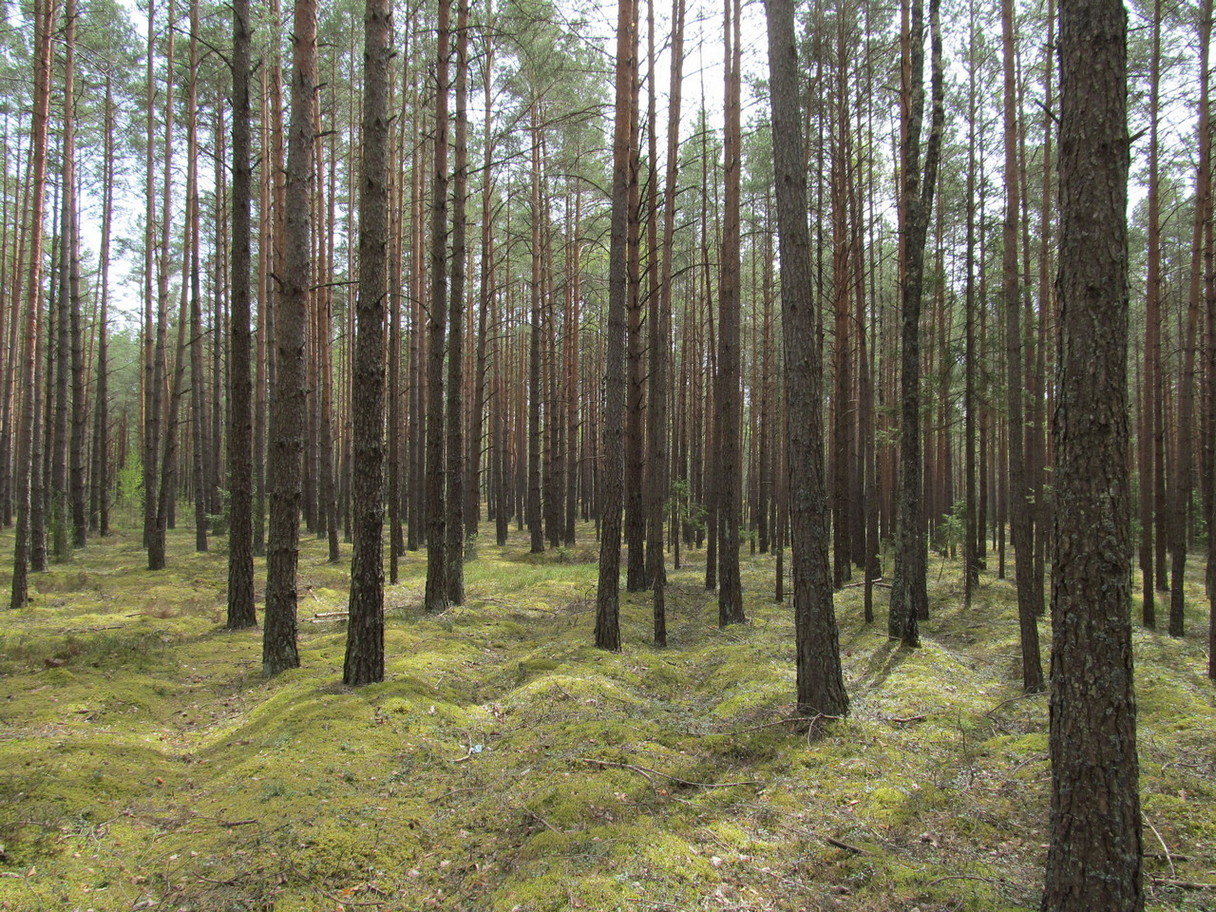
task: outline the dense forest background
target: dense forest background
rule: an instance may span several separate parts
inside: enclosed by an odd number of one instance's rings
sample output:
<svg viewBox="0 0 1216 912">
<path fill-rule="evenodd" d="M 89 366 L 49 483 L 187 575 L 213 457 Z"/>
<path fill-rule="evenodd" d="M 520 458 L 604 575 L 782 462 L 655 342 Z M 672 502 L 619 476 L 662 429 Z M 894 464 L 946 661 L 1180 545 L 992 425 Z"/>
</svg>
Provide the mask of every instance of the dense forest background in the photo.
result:
<svg viewBox="0 0 1216 912">
<path fill-rule="evenodd" d="M 36 47 L 31 9 L 10 8 L 6 30 L 0 339 L 4 344 L 0 519 L 11 524 L 22 471 L 31 472 L 29 559 L 37 570 L 108 528 L 111 507 L 142 510 L 147 544 L 190 503 L 200 550 L 228 512 L 232 195 L 231 24 L 225 9 L 197 4 L 134 10 L 91 2 L 76 9 L 44 4 L 46 47 Z M 395 11 L 388 76 L 387 500 L 392 564 L 427 541 L 428 483 L 426 416 L 437 387 L 460 409 L 443 452 L 462 476 L 460 506 L 445 509 L 469 539 L 525 523 L 536 549 L 568 543 L 576 518 L 598 518 L 610 256 L 612 24 L 604 11 L 577 15 L 546 4 L 465 10 L 456 73 L 464 126 L 445 179 L 461 188 L 442 236 L 446 314 L 433 308 L 437 11 L 426 6 Z M 785 416 L 767 80 L 758 9 L 740 11 L 742 121 L 726 136 L 720 11 L 652 10 L 640 20 L 628 295 L 624 505 L 629 588 L 646 582 L 647 503 L 667 501 L 668 547 L 711 548 L 706 583 L 716 584 L 716 476 L 723 439 L 716 426 L 723 347 L 720 307 L 730 141 L 738 155 L 738 349 L 730 390 L 738 390 L 738 525 L 747 547 L 765 552 L 783 541 Z M 940 9 L 943 122 L 936 194 L 926 228 L 922 312 L 919 322 L 919 429 L 927 548 L 966 551 L 972 563 L 1006 571 L 1008 528 L 1025 535 L 1034 593 L 1042 593 L 1051 510 L 1057 107 L 1051 6 L 966 3 Z M 894 538 L 900 413 L 902 163 L 911 92 L 900 11 L 865 4 L 805 5 L 799 13 L 814 294 L 823 337 L 825 446 L 834 585 L 846 584 Z M 1216 409 L 1206 67 L 1210 12 L 1201 4 L 1154 4 L 1132 9 L 1131 377 L 1144 623 L 1154 624 L 1175 563 L 1207 535 Z M 353 390 L 363 86 L 361 10 L 347 3 L 319 7 L 308 221 L 301 513 L 307 531 L 330 536 L 333 557 L 351 536 L 354 445 Z M 252 134 L 253 550 L 265 548 L 268 458 L 286 222 L 289 24 L 273 4 L 254 12 Z M 44 113 L 34 103 L 34 62 L 49 53 Z M 45 161 L 37 166 L 32 112 L 45 114 Z"/>
<path fill-rule="evenodd" d="M 347 606 L 324 617 L 345 622 L 344 685 L 385 680 L 385 589 L 426 575 L 418 599 L 427 616 L 483 598 L 475 583 L 524 542 L 532 562 L 595 564 L 594 645 L 608 652 L 668 641 L 668 579 L 714 594 L 720 632 L 793 593 L 796 717 L 809 721 L 808 742 L 848 714 L 859 672 L 840 642 L 834 605 L 857 591 L 862 624 L 885 617 L 890 641 L 916 648 L 930 620 L 931 592 L 951 566 L 963 611 L 1007 578 L 1014 584 L 1018 689 L 1031 696 L 1047 689 L 1039 640 L 1050 591 L 1057 614 L 1052 713 L 1069 711 L 1069 673 L 1087 662 L 1111 676 L 1120 749 L 1100 762 L 1128 774 L 1112 791 L 1136 794 L 1127 552 L 1134 543 L 1137 626 L 1185 641 L 1216 559 L 1216 277 L 1209 98 L 1212 2 L 1132 3 L 1126 42 L 1131 183 L 1113 174 L 1117 242 L 1069 247 L 1079 165 L 1062 152 L 1079 122 L 1060 92 L 1084 61 L 1063 30 L 1068 23 L 1122 21 L 1123 4 L 930 2 L 741 5 L 567 9 L 539 0 L 418 4 L 164 4 L 43 0 L 6 9 L 0 67 L 0 521 L 13 538 L 12 608 L 24 608 L 66 570 L 133 536 L 152 575 L 217 562 L 183 553 L 186 529 L 198 556 L 220 547 L 228 567 L 226 628 L 262 627 L 262 670 L 269 676 L 301 666 L 300 600 L 308 597 L 314 537 L 328 564 L 349 566 Z M 1110 254 L 1110 319 L 1086 325 L 1065 304 L 1083 263 Z M 1124 59 L 1112 84 L 1095 54 L 1091 128 L 1109 127 L 1122 162 Z M 1059 838 L 1060 735 L 1047 892 L 1066 891 L 1069 843 Z M 1077 440 L 1090 440 L 1093 495 L 1110 494 L 1111 536 L 1085 544 L 1106 517 L 1086 495 Z M 1117 558 L 1102 575 L 1048 576 L 1076 551 Z M 1060 637 L 1061 617 L 1110 622 L 1114 639 Z M 72 660 L 24 644 L 12 654 L 54 670 Z M 622 570 L 627 606 L 649 605 L 648 636 L 620 615 Z M 596 768 L 664 776 L 634 761 L 575 758 Z M 1114 428 L 1109 452 L 1084 435 L 1086 423 Z M 671 781 L 709 790 L 747 785 L 676 776 Z M 1138 865 L 1140 836 L 1108 846 Z M 1208 889 L 1172 875 L 1171 889 Z"/>
</svg>

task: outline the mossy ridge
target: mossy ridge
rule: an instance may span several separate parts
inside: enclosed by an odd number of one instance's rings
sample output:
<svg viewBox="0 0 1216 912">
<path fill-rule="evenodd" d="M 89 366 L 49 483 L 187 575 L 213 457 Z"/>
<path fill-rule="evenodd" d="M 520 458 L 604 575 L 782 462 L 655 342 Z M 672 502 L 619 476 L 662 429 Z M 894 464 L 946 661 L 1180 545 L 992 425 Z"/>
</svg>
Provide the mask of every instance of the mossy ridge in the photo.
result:
<svg viewBox="0 0 1216 912">
<path fill-rule="evenodd" d="M 310 910 L 363 900 L 405 909 L 636 909 L 643 898 L 690 910 L 736 905 L 752 909 L 1014 909 L 1036 905 L 1047 791 L 1046 699 L 1020 697 L 1016 671 L 1017 633 L 1011 585 L 985 576 L 972 611 L 961 609 L 956 563 L 948 563 L 917 653 L 891 647 L 880 628 L 861 625 L 859 589 L 836 596 L 853 715 L 807 741 L 781 718 L 792 714 L 792 620 L 789 607 L 771 605 L 771 559 L 743 556 L 748 625 L 716 630 L 716 595 L 705 591 L 698 566 L 672 574 L 668 650 L 650 647 L 650 594 L 621 595 L 626 652 L 608 656 L 588 646 L 595 565 L 483 543 L 470 571 L 469 606 L 429 617 L 420 610 L 422 562 L 406 559 L 401 585 L 389 588 L 388 680 L 353 692 L 337 685 L 344 641 L 341 621 L 301 625 L 302 668 L 268 681 L 260 676 L 258 632 L 221 632 L 223 558 L 191 553 L 189 532 L 171 533 L 170 572 L 149 583 L 136 542 L 102 542 L 54 573 L 32 607 L 0 621 L 1 789 L 21 799 L 1 802 L 1 898 L 16 909 L 127 909 L 148 900 L 188 909 Z M 1214 712 L 1198 634 L 1181 640 L 1137 632 L 1145 814 L 1169 846 L 1175 871 L 1146 831 L 1149 873 L 1198 881 L 1213 865 L 1212 769 L 1203 750 Z M 326 564 L 321 546 L 304 541 L 301 616 L 343 608 L 344 566 Z M 1204 897 L 1152 886 L 1150 909 L 1197 910 Z M 61 666 L 47 666 L 71 630 L 80 648 Z M 1196 632 L 1204 619 L 1199 577 L 1187 621 Z M 106 570 L 110 557 L 128 569 Z"/>
</svg>

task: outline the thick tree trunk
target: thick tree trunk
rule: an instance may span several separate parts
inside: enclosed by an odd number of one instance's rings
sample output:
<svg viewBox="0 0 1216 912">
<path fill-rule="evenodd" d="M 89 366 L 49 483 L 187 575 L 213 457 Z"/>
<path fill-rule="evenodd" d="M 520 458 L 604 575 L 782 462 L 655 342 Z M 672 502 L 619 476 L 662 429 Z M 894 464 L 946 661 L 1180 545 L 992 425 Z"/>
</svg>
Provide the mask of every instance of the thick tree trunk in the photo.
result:
<svg viewBox="0 0 1216 912">
<path fill-rule="evenodd" d="M 465 461 L 464 416 L 465 393 L 464 366 L 465 355 L 464 308 L 466 280 L 466 245 L 468 165 L 468 56 L 469 0 L 457 0 L 455 112 L 452 215 L 452 242 L 446 406 L 446 519 L 447 599 L 450 604 L 464 604 Z"/>
<path fill-rule="evenodd" d="M 902 343 L 900 381 L 900 460 L 897 503 L 895 566 L 888 625 L 889 635 L 913 647 L 919 643 L 918 620 L 927 617 L 927 553 L 925 541 L 920 429 L 920 319 L 924 272 L 924 253 L 938 169 L 944 118 L 944 88 L 942 80 L 941 39 L 938 17 L 938 0 L 930 0 L 932 107 L 930 132 L 921 171 L 920 140 L 924 103 L 923 77 L 924 39 L 922 0 L 912 0 L 908 38 L 905 134 L 901 144 L 904 273 L 901 294 Z"/>
<path fill-rule="evenodd" d="M 1053 629 L 1050 744 L 1052 773 L 1051 834 L 1042 907 L 1045 912 L 1088 912 L 1095 909 L 1139 912 L 1144 906 L 1130 616 L 1131 547 L 1127 375 L 1128 308 L 1126 207 L 1129 144 L 1126 117 L 1126 11 L 1121 0 L 1060 0 L 1061 117 L 1060 154 L 1059 390 L 1054 418 L 1056 511 L 1052 581 Z"/>
<path fill-rule="evenodd" d="M 669 495 L 668 377 L 671 340 L 672 301 L 672 264 L 677 206 L 677 182 L 679 166 L 679 127 L 684 38 L 685 1 L 676 0 L 671 37 L 672 46 L 666 172 L 663 215 L 663 237 L 655 292 L 651 298 L 649 357 L 650 403 L 648 434 L 650 456 L 647 460 L 649 515 L 647 550 L 648 564 L 647 571 L 653 591 L 652 609 L 654 641 L 657 646 L 665 646 L 667 642 L 665 595 L 666 583 L 663 527 Z M 650 8 L 650 57 L 654 57 L 653 2 Z M 653 98 L 654 67 L 652 63 L 650 84 Z"/>
<path fill-rule="evenodd" d="M 275 382 L 272 394 L 268 469 L 270 500 L 263 662 L 264 673 L 273 674 L 300 665 L 297 644 L 297 572 L 302 463 L 306 419 L 305 340 L 309 292 L 312 278 L 310 221 L 315 135 L 311 108 L 316 84 L 317 25 L 315 0 L 296 0 L 293 21 L 293 60 L 291 82 L 291 114 L 283 214 L 284 260 L 276 311 L 276 337 Z"/>
<path fill-rule="evenodd" d="M 626 270 L 631 124 L 634 107 L 631 100 L 637 67 L 637 8 L 635 0 L 618 0 L 611 226 L 610 236 L 608 317 L 603 422 L 602 467 L 597 504 L 601 527 L 595 644 L 600 649 L 620 651 L 619 606 L 621 519 L 624 469 L 624 444 L 626 303 L 628 279 Z"/>
<path fill-rule="evenodd" d="M 149 0 L 146 55 L 145 144 L 145 208 L 143 282 L 142 360 L 141 387 L 142 397 L 141 438 L 141 456 L 143 507 L 142 543 L 148 548 L 151 567 L 152 538 L 156 520 L 155 480 L 160 428 L 160 401 L 159 392 L 161 380 L 156 371 L 156 353 L 154 339 L 163 321 L 154 318 L 154 292 L 156 203 L 155 188 L 155 119 L 154 112 L 155 90 L 156 0 Z M 171 80 L 167 89 L 171 97 Z"/>
<path fill-rule="evenodd" d="M 34 0 L 34 83 L 31 134 L 31 162 L 28 275 L 26 282 L 25 325 L 21 372 L 22 399 L 16 453 L 16 524 L 10 608 L 24 608 L 29 602 L 28 580 L 33 543 L 32 500 L 42 494 L 32 483 L 36 449 L 34 442 L 39 426 L 37 419 L 38 397 L 36 393 L 40 326 L 40 304 L 42 280 L 42 257 L 37 255 L 42 246 L 47 168 L 47 125 L 49 110 L 51 67 L 51 25 L 54 20 L 54 0 Z"/>
<path fill-rule="evenodd" d="M 364 16 L 365 32 L 361 186 L 359 209 L 359 278 L 352 411 L 355 431 L 352 500 L 354 537 L 349 604 L 349 620 L 343 677 L 346 685 L 360 685 L 384 680 L 384 585 L 383 554 L 385 327 L 385 298 L 387 293 L 388 197 L 390 118 L 388 99 L 392 25 L 390 0 L 366 0 Z"/>
<path fill-rule="evenodd" d="M 198 0 L 190 1 L 189 83 L 187 89 L 187 157 L 188 161 L 186 238 L 190 253 L 189 289 L 190 303 L 190 324 L 189 339 L 190 361 L 192 465 L 195 509 L 195 547 L 197 552 L 206 552 L 208 548 L 207 533 L 207 450 L 203 361 L 203 343 L 199 257 L 201 253 L 200 236 L 200 204 L 198 188 L 197 90 L 198 54 Z"/>
<path fill-rule="evenodd" d="M 61 206 L 58 275 L 54 384 L 54 424 L 51 457 L 51 531 L 55 561 L 68 561 L 72 555 L 69 533 L 70 509 L 68 468 L 69 452 L 69 430 L 72 411 L 72 339 L 73 316 L 79 324 L 78 286 L 73 288 L 72 263 L 75 258 L 74 235 L 76 208 L 74 85 L 74 31 L 76 8 L 74 0 L 65 0 L 65 52 L 60 200 Z"/>
<path fill-rule="evenodd" d="M 231 296 L 229 322 L 230 342 L 228 435 L 229 491 L 228 604 L 226 626 L 233 629 L 256 625 L 253 558 L 252 497 L 252 455 L 251 300 L 251 231 L 252 173 L 250 80 L 252 38 L 249 0 L 234 0 L 233 9 L 232 221 Z"/>
<path fill-rule="evenodd" d="M 718 473 L 716 496 L 718 539 L 719 626 L 744 622 L 739 559 L 739 539 L 741 519 L 741 459 L 740 325 L 741 293 L 740 282 L 741 96 L 740 0 L 725 0 L 726 68 L 725 140 L 723 153 L 725 186 L 719 291 L 719 348 L 715 394 L 717 409 L 716 433 Z"/>
<path fill-rule="evenodd" d="M 828 557 L 828 519 L 823 460 L 822 355 L 815 329 L 815 307 L 812 297 L 810 242 L 807 220 L 806 176 L 799 111 L 799 75 L 793 0 L 770 0 L 766 3 L 774 145 L 774 166 L 779 239 L 782 311 L 788 411 L 787 416 L 786 478 L 791 525 L 797 673 L 797 703 L 800 714 L 842 716 L 848 712 L 848 697 L 844 687 Z"/>
<path fill-rule="evenodd" d="M 64 137 L 65 171 L 71 173 L 70 182 L 65 182 L 65 192 L 72 196 L 66 224 L 68 260 L 67 264 L 70 347 L 70 371 L 71 401 L 68 461 L 68 493 L 71 527 L 71 546 L 82 547 L 86 544 L 88 524 L 86 502 L 86 437 L 88 420 L 80 264 L 79 207 L 77 200 L 75 153 L 75 54 L 77 10 L 75 0 L 68 0 L 65 9 L 65 112 Z"/>
<path fill-rule="evenodd" d="M 1209 125 L 1209 47 L 1212 29 L 1212 0 L 1202 0 L 1200 7 L 1199 39 L 1200 93 L 1197 126 L 1198 155 L 1188 300 L 1179 394 L 1176 469 L 1172 492 L 1170 525 L 1171 581 L 1169 621 L 1169 635 L 1179 637 L 1184 634 L 1185 574 L 1187 555 L 1187 520 L 1194 482 L 1193 476 L 1195 371 L 1200 309 L 1203 302 L 1204 274 L 1204 232 L 1211 216 L 1211 139 Z"/>
<path fill-rule="evenodd" d="M 448 301 L 447 248 L 448 214 L 448 110 L 451 0 L 439 0 L 438 17 L 434 140 L 431 211 L 431 295 L 429 303 L 426 414 L 426 447 L 427 571 L 424 604 L 428 612 L 443 611 L 448 605 L 448 568 L 444 473 L 444 366 Z"/>
</svg>

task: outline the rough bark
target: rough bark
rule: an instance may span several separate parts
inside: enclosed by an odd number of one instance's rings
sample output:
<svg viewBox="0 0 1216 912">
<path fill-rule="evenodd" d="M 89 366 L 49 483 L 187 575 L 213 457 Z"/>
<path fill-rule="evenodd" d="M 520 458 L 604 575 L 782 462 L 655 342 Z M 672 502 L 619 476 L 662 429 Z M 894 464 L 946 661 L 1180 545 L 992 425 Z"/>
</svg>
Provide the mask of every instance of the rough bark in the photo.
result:
<svg viewBox="0 0 1216 912">
<path fill-rule="evenodd" d="M 49 110 L 51 67 L 51 29 L 54 7 L 54 0 L 34 0 L 34 86 L 30 144 L 31 154 L 29 274 L 26 280 L 25 327 L 21 371 L 22 400 L 16 454 L 16 484 L 15 488 L 16 524 L 10 608 L 24 608 L 29 601 L 28 578 L 33 547 L 32 498 L 41 494 L 32 484 L 34 438 L 38 431 L 37 410 L 37 358 L 40 321 L 39 317 L 42 277 L 42 258 L 33 253 L 41 249 L 47 165 L 47 125 Z"/>
<path fill-rule="evenodd" d="M 1136 912 L 1144 907 L 1130 615 L 1131 550 L 1127 368 L 1128 310 L 1126 208 L 1129 153 L 1126 118 L 1126 12 L 1122 0 L 1060 0 L 1061 119 L 1060 124 L 1060 213 L 1058 391 L 1053 422 L 1056 446 L 1054 550 L 1051 609 L 1054 628 L 1050 712 L 1052 788 L 1049 846 L 1043 912 L 1079 912 L 1097 909 Z"/>
<path fill-rule="evenodd" d="M 740 309 L 741 305 L 740 266 L 741 122 L 741 68 L 740 0 L 725 0 L 726 66 L 725 86 L 724 199 L 719 290 L 719 343 L 715 394 L 717 409 L 716 433 L 718 473 L 715 504 L 718 524 L 718 582 L 719 626 L 744 622 L 739 559 L 741 512 L 741 474 Z"/>
<path fill-rule="evenodd" d="M 187 215 L 186 238 L 190 249 L 189 292 L 189 326 L 191 413 L 191 448 L 195 513 L 195 547 L 198 552 L 207 552 L 207 451 L 203 357 L 203 341 L 201 306 L 200 255 L 200 204 L 198 186 L 198 115 L 197 85 L 198 62 L 198 0 L 190 0 L 189 70 L 186 107 L 188 176 L 187 181 Z"/>
<path fill-rule="evenodd" d="M 448 109 L 451 0 L 440 0 L 438 9 L 435 113 L 431 211 L 431 296 L 429 304 L 426 407 L 426 448 L 427 572 L 424 602 L 427 612 L 443 611 L 448 605 L 447 571 L 448 567 L 444 475 L 444 414 L 443 377 L 448 299 L 447 251 L 448 209 Z"/>
<path fill-rule="evenodd" d="M 455 105 L 452 219 L 451 283 L 449 297 L 449 326 L 446 403 L 446 488 L 445 495 L 446 521 L 447 599 L 450 604 L 464 604 L 464 563 L 465 455 L 464 416 L 465 394 L 464 366 L 465 356 L 465 322 L 463 314 L 466 282 L 466 241 L 468 181 L 468 56 L 469 0 L 457 0 Z"/>
<path fill-rule="evenodd" d="M 626 261 L 631 123 L 633 112 L 631 100 L 637 63 L 636 0 L 619 0 L 616 44 L 612 204 L 610 230 L 607 345 L 605 371 L 605 395 L 602 424 L 602 467 L 597 505 L 601 524 L 595 644 L 599 649 L 620 651 L 619 606 L 621 523 L 624 467 L 625 331 L 627 286 Z"/>
<path fill-rule="evenodd" d="M 1185 594 L 1185 572 L 1187 557 L 1187 521 L 1194 483 L 1193 421 L 1195 416 L 1196 358 L 1200 309 L 1203 297 L 1204 275 L 1204 231 L 1211 215 L 1211 139 L 1209 125 L 1209 49 L 1212 27 L 1212 0 L 1202 0 L 1200 5 L 1199 48 L 1200 95 L 1196 130 L 1198 153 L 1190 270 L 1181 376 L 1178 395 L 1178 427 L 1176 443 L 1176 469 L 1171 495 L 1169 528 L 1171 565 L 1170 605 L 1168 633 L 1178 638 L 1184 634 Z"/>
<path fill-rule="evenodd" d="M 800 714 L 842 716 L 849 710 L 841 669 L 838 631 L 832 601 L 832 583 L 828 558 L 828 519 L 823 460 L 822 363 L 812 296 L 810 240 L 806 214 L 808 210 L 799 99 L 799 75 L 793 0 L 766 0 L 774 148 L 774 165 L 779 241 L 787 410 L 786 484 L 790 518 L 797 666 L 797 703 Z"/>
<path fill-rule="evenodd" d="M 924 252 L 937 177 L 944 118 L 944 88 L 942 79 L 941 38 L 938 20 L 939 0 L 930 0 L 932 95 L 931 123 L 922 172 L 920 142 L 924 103 L 923 77 L 924 37 L 922 0 L 912 0 L 906 64 L 906 125 L 901 145 L 904 274 L 901 289 L 900 440 L 895 563 L 887 633 L 911 646 L 919 645 L 918 620 L 927 617 L 927 553 L 925 540 L 920 429 L 920 320 L 924 273 Z"/>
<path fill-rule="evenodd" d="M 1020 289 L 1017 255 L 1018 220 L 1021 206 L 1017 161 L 1017 110 L 1015 97 L 1013 0 L 1003 0 L 1002 9 L 1004 80 L 1005 173 L 1006 205 L 1003 226 L 1003 268 L 1002 303 L 1005 319 L 1006 386 L 1009 452 L 1009 507 L 1012 541 L 1016 556 L 1015 570 L 1022 663 L 1023 688 L 1028 693 L 1039 693 L 1044 687 L 1035 610 L 1037 602 L 1034 591 L 1032 528 L 1024 449 L 1025 432 L 1023 420 L 1023 366 Z"/>
<path fill-rule="evenodd" d="M 250 75 L 252 37 L 249 0 L 233 0 L 232 103 L 232 232 L 229 367 L 228 453 L 229 477 L 228 603 L 226 626 L 233 629 L 256 625 L 253 556 L 252 501 L 252 463 L 251 290 L 251 224 L 252 186 Z"/>
<path fill-rule="evenodd" d="M 299 665 L 297 642 L 297 594 L 296 589 L 304 432 L 306 423 L 305 336 L 308 295 L 311 282 L 310 202 L 315 174 L 312 166 L 315 140 L 312 104 L 316 83 L 317 26 L 315 0 L 296 0 L 293 19 L 293 58 L 290 91 L 290 120 L 283 216 L 284 259 L 275 316 L 276 354 L 270 418 L 268 477 L 270 492 L 263 664 L 264 673 L 274 674 Z"/>
<path fill-rule="evenodd" d="M 672 263 L 677 205 L 677 182 L 679 167 L 679 127 L 684 38 L 685 0 L 676 0 L 672 28 L 672 44 L 667 153 L 663 216 L 663 234 L 656 294 L 652 298 L 651 329 L 649 363 L 650 383 L 650 405 L 648 433 L 650 456 L 647 462 L 650 512 L 647 543 L 648 573 L 653 591 L 652 609 L 654 641 L 657 646 L 665 646 L 667 641 L 665 596 L 666 582 L 663 527 L 669 492 L 668 397 L 672 310 Z M 651 49 L 653 57 L 653 15 L 651 15 Z"/>
<path fill-rule="evenodd" d="M 354 536 L 343 683 L 354 686 L 384 680 L 384 592 L 383 537 L 385 441 L 384 437 L 385 381 L 385 300 L 387 292 L 388 197 L 390 117 L 388 104 L 392 22 L 390 0 L 367 0 L 365 7 L 364 79 L 359 224 L 359 276 L 352 392 L 353 431 L 352 528 Z"/>
</svg>

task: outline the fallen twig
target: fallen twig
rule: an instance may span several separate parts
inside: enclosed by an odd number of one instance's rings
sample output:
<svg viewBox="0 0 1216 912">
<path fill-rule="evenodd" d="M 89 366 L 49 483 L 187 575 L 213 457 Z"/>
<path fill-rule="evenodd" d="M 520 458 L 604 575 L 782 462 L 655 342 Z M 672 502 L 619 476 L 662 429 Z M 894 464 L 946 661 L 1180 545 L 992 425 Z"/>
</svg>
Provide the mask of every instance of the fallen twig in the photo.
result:
<svg viewBox="0 0 1216 912">
<path fill-rule="evenodd" d="M 1158 840 L 1165 854 L 1165 857 L 1171 870 L 1171 875 L 1176 876 L 1177 874 L 1175 865 L 1169 849 L 1160 833 L 1148 817 L 1142 812 L 1142 818 L 1152 831 Z"/>
<path fill-rule="evenodd" d="M 1017 702 L 1040 696 L 1036 693 L 1025 693 L 1002 701 L 985 711 L 985 715 L 990 716 L 1006 705 Z M 1015 658 L 1018 656 L 1008 656 Z"/>
<path fill-rule="evenodd" d="M 822 836 L 825 842 L 834 847 L 856 854 L 868 854 L 866 850 L 841 841 L 829 836 Z"/>
<path fill-rule="evenodd" d="M 524 805 L 523 809 L 526 814 L 540 823 L 548 829 L 558 835 L 566 835 L 566 832 L 552 824 L 541 815 Z"/>
<path fill-rule="evenodd" d="M 974 875 L 959 874 L 955 875 L 947 875 L 938 878 L 925 884 L 926 887 L 930 887 L 946 881 L 955 880 L 971 880 L 983 882 L 998 886 L 1002 886 L 1006 882 L 1000 879 L 995 879 Z"/>
</svg>

